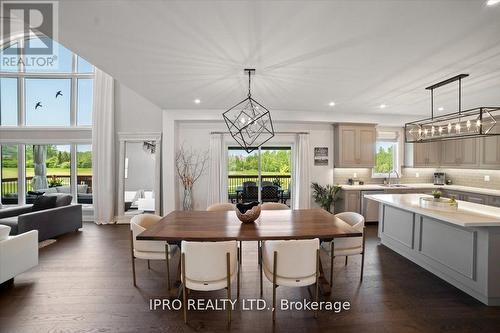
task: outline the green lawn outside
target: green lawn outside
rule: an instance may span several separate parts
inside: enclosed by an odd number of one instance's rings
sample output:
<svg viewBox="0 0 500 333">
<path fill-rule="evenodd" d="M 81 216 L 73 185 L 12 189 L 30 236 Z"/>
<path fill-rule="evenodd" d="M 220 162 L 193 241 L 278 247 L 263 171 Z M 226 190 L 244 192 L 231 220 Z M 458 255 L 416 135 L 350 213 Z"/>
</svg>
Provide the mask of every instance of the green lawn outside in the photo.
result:
<svg viewBox="0 0 500 333">
<path fill-rule="evenodd" d="M 47 175 L 70 176 L 70 169 L 64 168 L 47 168 Z M 17 178 L 17 168 L 3 168 L 2 172 L 3 178 Z M 77 175 L 82 176 L 92 176 L 92 168 L 78 168 Z M 26 168 L 26 177 L 30 177 L 34 176 L 34 168 Z"/>
</svg>

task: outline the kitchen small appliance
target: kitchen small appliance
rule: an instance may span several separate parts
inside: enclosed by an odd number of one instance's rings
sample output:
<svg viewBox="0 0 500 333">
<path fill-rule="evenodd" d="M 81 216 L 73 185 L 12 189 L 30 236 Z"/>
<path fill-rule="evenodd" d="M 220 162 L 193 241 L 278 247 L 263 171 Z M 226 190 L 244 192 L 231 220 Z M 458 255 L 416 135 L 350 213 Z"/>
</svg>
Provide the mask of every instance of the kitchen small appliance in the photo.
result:
<svg viewBox="0 0 500 333">
<path fill-rule="evenodd" d="M 446 180 L 445 173 L 443 172 L 435 172 L 434 175 L 434 185 L 445 185 Z"/>
</svg>

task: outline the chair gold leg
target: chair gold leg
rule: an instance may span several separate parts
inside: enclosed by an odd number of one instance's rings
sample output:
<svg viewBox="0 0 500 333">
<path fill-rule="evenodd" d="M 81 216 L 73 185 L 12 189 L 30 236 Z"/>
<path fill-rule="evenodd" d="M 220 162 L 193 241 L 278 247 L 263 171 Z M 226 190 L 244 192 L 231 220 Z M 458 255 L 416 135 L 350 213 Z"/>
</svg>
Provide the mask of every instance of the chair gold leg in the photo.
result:
<svg viewBox="0 0 500 333">
<path fill-rule="evenodd" d="M 363 278 L 364 269 L 364 265 L 365 249 L 365 239 L 366 229 L 367 228 L 363 227 L 363 235 L 362 248 L 362 252 L 361 257 L 362 255 L 361 265 L 361 269 L 360 282 L 362 282 Z"/>
<path fill-rule="evenodd" d="M 274 251 L 273 268 L 273 299 L 272 318 L 274 324 L 276 317 L 276 292 L 277 284 L 276 286 L 277 274 L 277 251 Z"/>
<path fill-rule="evenodd" d="M 316 304 L 318 304 L 319 298 L 319 280 L 320 272 L 319 268 L 320 264 L 320 250 L 318 249 L 316 253 L 316 273 L 315 292 L 315 300 Z M 314 315 L 315 318 L 319 317 L 318 316 L 318 311 L 316 308 Z"/>
<path fill-rule="evenodd" d="M 334 240 L 332 240 L 331 243 L 330 261 L 330 291 L 332 294 L 333 288 L 333 277 L 334 259 Z"/>
<path fill-rule="evenodd" d="M 227 276 L 227 299 L 230 300 L 231 300 L 231 275 L 230 256 L 230 252 L 226 253 Z M 230 327 L 231 323 L 231 306 L 229 305 L 227 310 L 228 320 L 228 327 Z"/>
<path fill-rule="evenodd" d="M 133 284 L 135 288 L 136 286 L 136 278 L 135 261 L 134 251 L 133 238 L 133 233 L 134 232 L 130 231 L 131 253 L 132 271 L 133 277 Z"/>
<path fill-rule="evenodd" d="M 150 265 L 150 261 L 148 258 L 147 262 L 148 270 L 152 269 L 151 268 Z"/>
<path fill-rule="evenodd" d="M 169 292 L 171 288 L 170 281 L 170 274 L 169 251 L 169 246 L 167 242 L 165 245 L 166 269 L 167 275 L 167 288 Z"/>
<path fill-rule="evenodd" d="M 239 302 L 240 292 L 240 279 L 241 267 L 236 268 L 238 269 L 237 274 L 237 299 Z"/>
<path fill-rule="evenodd" d="M 183 296 L 183 307 L 184 323 L 187 324 L 187 289 L 186 285 L 185 266 L 185 253 L 182 253 L 181 256 L 181 268 L 182 272 Z"/>
<path fill-rule="evenodd" d="M 258 248 L 259 266 L 259 277 L 260 293 L 260 297 L 262 300 L 263 296 L 263 265 L 262 250 L 262 246 L 260 240 L 258 243 Z"/>
<path fill-rule="evenodd" d="M 239 265 L 241 268 L 242 262 L 242 241 L 240 241 L 239 244 Z"/>
<path fill-rule="evenodd" d="M 348 256 L 346 256 L 345 259 L 345 266 L 347 266 L 348 262 Z"/>
</svg>

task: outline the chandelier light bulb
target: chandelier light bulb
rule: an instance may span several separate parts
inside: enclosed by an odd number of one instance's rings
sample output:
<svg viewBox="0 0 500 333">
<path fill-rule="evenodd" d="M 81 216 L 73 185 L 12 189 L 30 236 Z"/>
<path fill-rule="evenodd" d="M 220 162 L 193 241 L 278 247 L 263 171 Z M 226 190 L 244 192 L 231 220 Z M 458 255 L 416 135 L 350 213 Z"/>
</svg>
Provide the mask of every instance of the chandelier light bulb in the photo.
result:
<svg viewBox="0 0 500 333">
<path fill-rule="evenodd" d="M 242 118 L 241 116 L 240 121 L 243 125 L 246 121 L 247 120 L 243 117 Z"/>
<path fill-rule="evenodd" d="M 452 126 L 451 123 L 448 123 L 447 130 L 448 128 L 448 133 L 451 133 Z"/>
<path fill-rule="evenodd" d="M 456 132 L 460 132 L 461 128 L 460 123 L 457 123 L 455 126 L 455 128 Z"/>
<path fill-rule="evenodd" d="M 481 125 L 481 120 L 478 119 L 476 122 L 476 127 L 480 127 Z"/>
<path fill-rule="evenodd" d="M 467 120 L 466 126 L 468 131 L 470 130 L 471 124 L 470 120 Z"/>
<path fill-rule="evenodd" d="M 428 132 L 428 131 L 427 127 L 424 131 L 424 135 L 427 136 Z"/>
<path fill-rule="evenodd" d="M 421 136 L 422 132 L 422 130 L 420 127 L 418 131 L 419 136 Z"/>
<path fill-rule="evenodd" d="M 435 132 L 435 128 L 436 127 L 432 126 L 431 131 L 431 135 L 434 136 Z"/>
<path fill-rule="evenodd" d="M 440 125 L 438 129 L 439 134 L 442 134 L 443 130 L 443 129 Z"/>
</svg>

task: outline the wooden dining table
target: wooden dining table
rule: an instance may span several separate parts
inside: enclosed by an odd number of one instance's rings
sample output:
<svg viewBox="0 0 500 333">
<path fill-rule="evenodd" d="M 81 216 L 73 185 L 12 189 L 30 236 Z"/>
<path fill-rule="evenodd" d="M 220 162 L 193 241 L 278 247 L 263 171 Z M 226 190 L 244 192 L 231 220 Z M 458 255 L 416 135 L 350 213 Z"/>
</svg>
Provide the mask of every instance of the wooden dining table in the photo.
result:
<svg viewBox="0 0 500 333">
<path fill-rule="evenodd" d="M 227 241 L 231 240 L 244 241 L 284 240 L 299 239 L 328 239 L 344 237 L 359 237 L 363 234 L 334 215 L 320 209 L 304 209 L 302 210 L 263 210 L 257 220 L 252 223 L 242 223 L 237 217 L 235 211 L 218 212 L 214 211 L 174 211 L 165 216 L 154 226 L 138 235 L 137 240 L 148 240 L 174 242 L 184 241 Z M 329 283 L 321 273 L 321 284 L 327 286 L 322 288 L 326 294 L 330 291 Z"/>
</svg>

